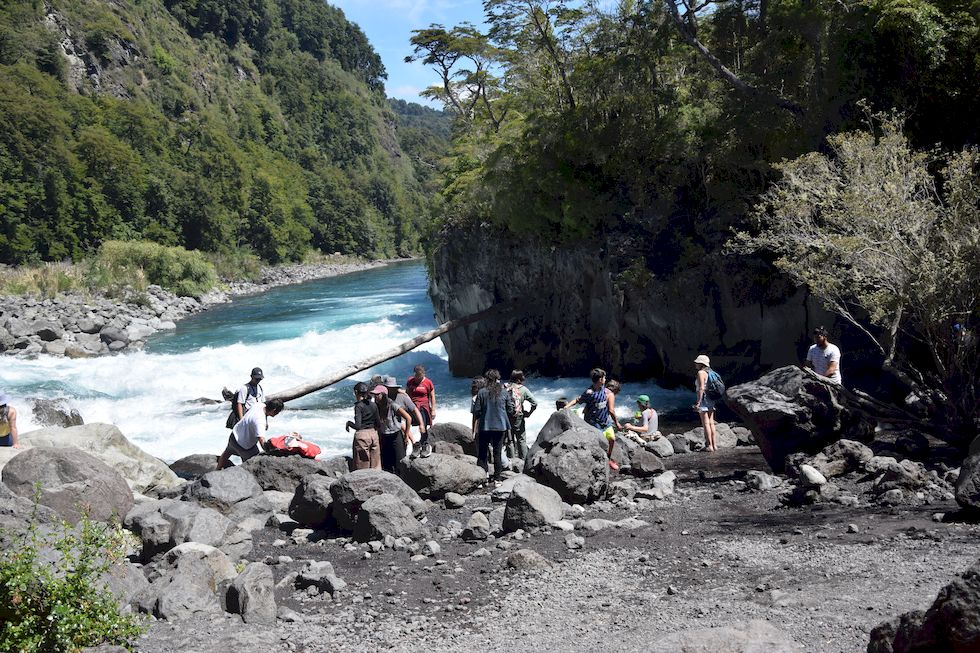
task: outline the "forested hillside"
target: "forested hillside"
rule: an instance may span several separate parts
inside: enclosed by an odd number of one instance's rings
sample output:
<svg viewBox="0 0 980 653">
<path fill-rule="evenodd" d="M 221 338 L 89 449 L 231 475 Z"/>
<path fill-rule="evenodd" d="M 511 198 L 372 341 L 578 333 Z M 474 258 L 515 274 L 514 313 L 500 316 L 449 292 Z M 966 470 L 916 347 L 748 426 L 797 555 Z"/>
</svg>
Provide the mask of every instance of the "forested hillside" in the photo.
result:
<svg viewBox="0 0 980 653">
<path fill-rule="evenodd" d="M 401 150 L 395 117 L 384 95 L 385 68 L 362 32 L 337 9 L 318 0 L 44 0 L 9 0 L 0 5 L 0 263 L 15 263 L 83 257 L 106 239 L 143 239 L 208 251 L 252 251 L 270 262 L 299 259 L 310 248 L 371 256 L 388 256 L 416 252 L 420 224 L 426 221 L 428 203 L 412 159 Z"/>
</svg>

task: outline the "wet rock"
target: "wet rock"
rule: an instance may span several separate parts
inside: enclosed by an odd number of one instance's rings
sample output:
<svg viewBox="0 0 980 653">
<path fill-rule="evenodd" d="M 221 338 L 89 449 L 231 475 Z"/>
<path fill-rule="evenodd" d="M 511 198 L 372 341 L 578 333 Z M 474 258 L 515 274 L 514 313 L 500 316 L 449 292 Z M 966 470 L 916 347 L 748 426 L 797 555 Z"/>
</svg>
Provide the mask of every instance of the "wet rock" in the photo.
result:
<svg viewBox="0 0 980 653">
<path fill-rule="evenodd" d="M 330 488 L 339 481 L 332 477 L 317 475 L 311 475 L 300 482 L 290 503 L 288 510 L 289 516 L 302 526 L 317 529 L 328 526 L 333 521 L 333 499 Z"/>
<path fill-rule="evenodd" d="M 277 608 L 274 592 L 274 579 L 272 571 L 267 565 L 259 562 L 252 562 L 232 582 L 228 588 L 226 602 L 228 611 L 240 615 L 245 623 L 273 625 L 277 617 Z"/>
<path fill-rule="evenodd" d="M 347 531 L 353 531 L 356 521 L 357 513 L 363 503 L 373 496 L 381 494 L 390 494 L 396 496 L 418 517 L 426 510 L 426 505 L 416 492 L 395 475 L 380 470 L 366 469 L 348 473 L 330 487 L 333 515 L 339 527 Z"/>
<path fill-rule="evenodd" d="M 411 509 L 403 503 L 399 497 L 391 494 L 381 494 L 370 497 L 362 504 L 358 512 L 355 527 L 353 531 L 355 539 L 360 542 L 383 539 L 387 536 L 415 538 L 421 534 L 422 526 L 415 517 Z"/>
<path fill-rule="evenodd" d="M 79 411 L 64 400 L 34 399 L 32 403 L 32 411 L 36 423 L 47 427 L 51 426 L 64 428 L 83 425 L 84 421 Z"/>
<path fill-rule="evenodd" d="M 563 504 L 560 495 L 554 490 L 526 478 L 515 484 L 507 502 L 502 525 L 504 531 L 511 532 L 521 529 L 528 529 L 551 525 L 561 520 L 564 514 Z"/>
<path fill-rule="evenodd" d="M 134 505 L 133 494 L 125 480 L 118 472 L 95 457 L 79 449 L 73 448 L 33 447 L 15 455 L 2 469 L 2 480 L 9 490 L 22 498 L 33 498 L 36 486 L 40 486 L 39 503 L 52 509 L 69 522 L 74 524 L 85 514 L 95 521 L 105 522 L 125 516 Z"/>
<path fill-rule="evenodd" d="M 487 481 L 486 472 L 481 468 L 445 454 L 433 453 L 428 458 L 403 459 L 399 465 L 402 479 L 423 498 L 440 499 L 450 492 L 463 495 L 468 494 Z"/>
<path fill-rule="evenodd" d="M 774 370 L 755 381 L 730 387 L 726 394 L 726 403 L 751 430 L 770 467 L 781 473 L 787 455 L 799 451 L 814 453 L 828 444 L 843 438 L 859 441 L 866 441 L 873 437 L 875 424 L 868 416 L 849 403 L 848 396 L 842 388 L 808 370 L 788 366 Z"/>
<path fill-rule="evenodd" d="M 525 464 L 524 473 L 557 491 L 565 501 L 576 503 L 587 503 L 598 500 L 605 495 L 608 483 L 608 465 L 605 449 L 605 438 L 595 429 L 588 425 L 570 411 L 557 411 L 548 421 L 528 453 Z"/>
</svg>

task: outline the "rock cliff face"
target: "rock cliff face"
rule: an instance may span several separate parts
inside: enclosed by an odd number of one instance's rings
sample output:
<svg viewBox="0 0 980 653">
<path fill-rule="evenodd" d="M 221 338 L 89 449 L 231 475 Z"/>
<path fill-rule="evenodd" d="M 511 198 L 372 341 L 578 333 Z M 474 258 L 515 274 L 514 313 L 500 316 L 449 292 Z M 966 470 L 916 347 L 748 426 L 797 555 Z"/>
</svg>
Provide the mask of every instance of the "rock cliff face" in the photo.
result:
<svg viewBox="0 0 980 653">
<path fill-rule="evenodd" d="M 708 353 L 716 370 L 738 379 L 802 360 L 813 326 L 834 321 L 815 299 L 791 285 L 762 262 L 720 255 L 680 262 L 667 272 L 652 273 L 647 262 L 657 252 L 643 252 L 645 257 L 607 254 L 608 244 L 598 239 L 588 243 L 564 246 L 540 245 L 484 229 L 457 230 L 433 253 L 430 292 L 438 319 L 444 321 L 482 310 L 497 302 L 517 300 L 522 308 L 514 317 L 478 323 L 443 336 L 454 374 L 475 375 L 491 365 L 505 373 L 513 367 L 549 375 L 587 374 L 593 366 L 601 366 L 623 379 L 655 378 L 687 382 L 694 373 L 693 360 L 698 353 Z"/>
</svg>

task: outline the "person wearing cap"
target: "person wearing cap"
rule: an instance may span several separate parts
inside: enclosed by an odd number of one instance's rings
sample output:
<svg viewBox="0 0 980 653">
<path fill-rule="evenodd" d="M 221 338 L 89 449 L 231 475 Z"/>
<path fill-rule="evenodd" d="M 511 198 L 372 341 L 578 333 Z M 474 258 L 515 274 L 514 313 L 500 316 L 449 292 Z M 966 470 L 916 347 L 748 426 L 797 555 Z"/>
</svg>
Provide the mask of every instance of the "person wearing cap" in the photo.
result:
<svg viewBox="0 0 980 653">
<path fill-rule="evenodd" d="M 809 347 L 803 366 L 812 369 L 818 374 L 839 385 L 843 382 L 840 369 L 841 355 L 839 347 L 828 340 L 828 331 L 823 325 L 814 329 L 813 336 L 814 344 Z"/>
<path fill-rule="evenodd" d="M 256 403 L 265 403 L 265 395 L 260 383 L 264 378 L 261 368 L 256 367 L 251 370 L 250 380 L 239 389 L 235 396 L 234 403 L 234 409 L 238 420 L 241 420 L 246 412 L 252 408 Z"/>
<path fill-rule="evenodd" d="M 404 391 L 394 376 L 383 376 L 382 383 L 387 389 L 389 398 L 397 407 L 402 409 L 409 415 L 406 445 L 406 451 L 410 450 L 409 444 L 413 445 L 420 441 L 422 435 L 427 434 L 427 429 L 420 412 L 418 408 L 412 400 L 408 393 Z M 419 427 L 420 436 L 415 438 L 412 434 L 411 427 L 415 425 Z"/>
<path fill-rule="evenodd" d="M 10 404 L 11 398 L 4 392 L 0 390 L 0 447 L 7 447 L 20 448 L 17 424 L 17 410 Z"/>
<path fill-rule="evenodd" d="M 346 430 L 354 429 L 353 450 L 354 469 L 381 469 L 380 444 L 378 430 L 382 425 L 377 403 L 374 401 L 368 385 L 363 382 L 358 382 L 353 389 L 356 400 L 354 407 L 354 421 L 347 421 Z"/>
<path fill-rule="evenodd" d="M 697 371 L 695 385 L 697 400 L 693 407 L 699 414 L 705 436 L 706 451 L 717 451 L 716 440 L 715 413 L 716 407 L 715 401 L 709 397 L 706 391 L 709 373 L 711 373 L 710 360 L 707 355 L 701 354 L 694 361 Z"/>
<path fill-rule="evenodd" d="M 234 426 L 231 432 L 225 449 L 219 457 L 216 466 L 217 470 L 223 469 L 232 455 L 236 455 L 244 462 L 259 454 L 260 448 L 265 446 L 264 434 L 268 429 L 268 418 L 276 416 L 281 413 L 284 408 L 284 402 L 279 399 L 272 399 L 267 402 L 255 402 Z"/>
<path fill-rule="evenodd" d="M 655 438 L 659 433 L 659 421 L 657 413 L 651 406 L 648 395 L 643 394 L 638 396 L 637 400 L 639 424 L 625 424 L 624 428 L 628 431 L 641 435 L 645 441 Z"/>
<path fill-rule="evenodd" d="M 409 440 L 409 433 L 411 426 L 411 416 L 405 409 L 399 406 L 389 397 L 389 389 L 384 385 L 379 384 L 371 390 L 379 414 L 380 420 L 378 430 L 379 434 L 381 466 L 383 470 L 398 475 L 398 464 L 406 455 L 406 447 Z"/>
</svg>

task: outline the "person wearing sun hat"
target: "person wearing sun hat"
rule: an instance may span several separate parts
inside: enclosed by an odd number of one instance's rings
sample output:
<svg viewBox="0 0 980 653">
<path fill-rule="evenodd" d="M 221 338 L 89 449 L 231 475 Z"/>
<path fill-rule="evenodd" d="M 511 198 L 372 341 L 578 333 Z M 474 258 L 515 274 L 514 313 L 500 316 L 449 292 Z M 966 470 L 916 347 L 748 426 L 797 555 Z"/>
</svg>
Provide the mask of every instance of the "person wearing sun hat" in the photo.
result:
<svg viewBox="0 0 980 653">
<path fill-rule="evenodd" d="M 659 421 L 657 413 L 650 405 L 650 399 L 648 395 L 642 394 L 637 397 L 638 415 L 641 424 L 625 424 L 624 428 L 629 431 L 638 434 L 645 440 L 649 440 L 659 435 Z"/>
<path fill-rule="evenodd" d="M 0 446 L 7 447 L 20 448 L 19 439 L 19 435 L 17 427 L 17 410 L 10 404 L 11 398 L 8 394 L 0 389 Z"/>
<path fill-rule="evenodd" d="M 699 414 L 705 435 L 706 450 L 712 452 L 717 450 L 716 441 L 715 413 L 716 407 L 715 400 L 708 396 L 707 389 L 709 374 L 713 373 L 710 367 L 710 358 L 702 353 L 693 360 L 697 370 L 695 384 L 697 400 L 693 407 Z"/>
</svg>

